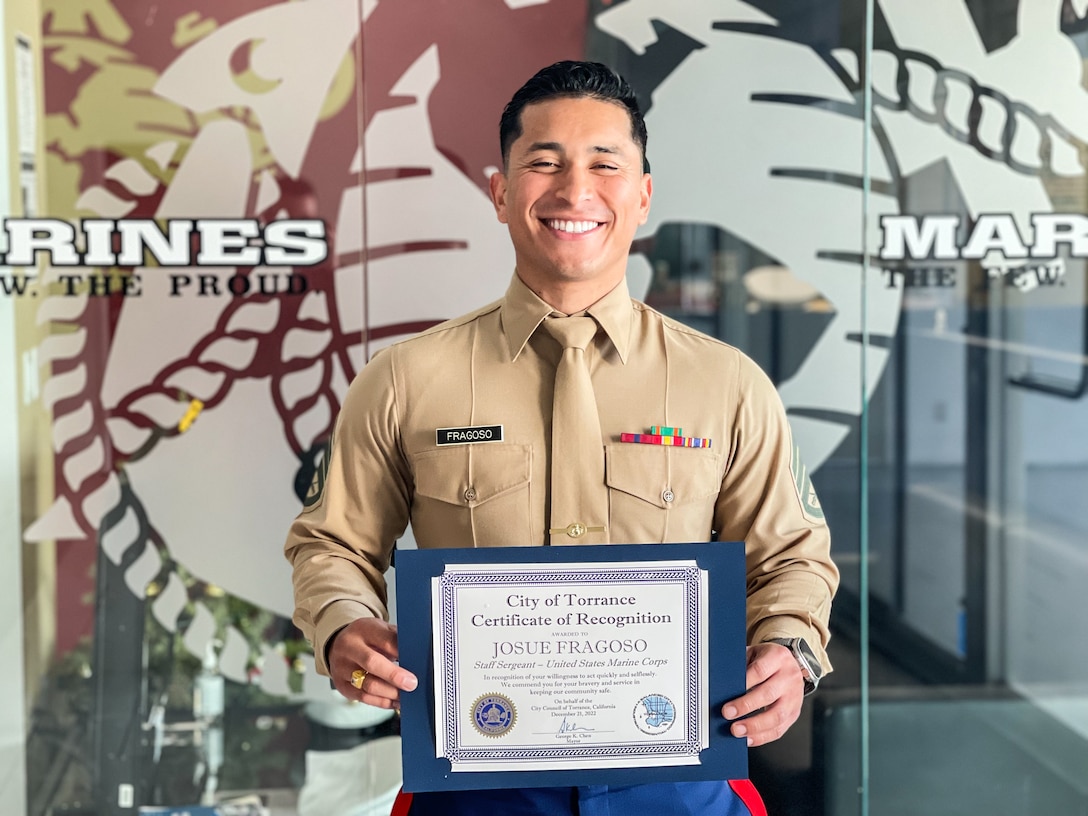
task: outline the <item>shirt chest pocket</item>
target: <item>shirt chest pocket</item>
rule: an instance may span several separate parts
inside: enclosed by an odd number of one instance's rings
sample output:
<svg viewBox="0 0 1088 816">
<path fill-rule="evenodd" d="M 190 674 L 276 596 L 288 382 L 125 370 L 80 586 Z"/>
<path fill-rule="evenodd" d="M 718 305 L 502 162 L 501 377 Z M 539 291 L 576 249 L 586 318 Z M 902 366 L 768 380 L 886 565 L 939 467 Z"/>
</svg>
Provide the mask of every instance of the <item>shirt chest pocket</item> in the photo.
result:
<svg viewBox="0 0 1088 816">
<path fill-rule="evenodd" d="M 693 542 L 709 540 L 712 528 L 714 504 L 721 487 L 720 457 L 708 449 L 683 448 L 657 445 L 620 444 L 606 446 L 606 479 L 609 489 L 610 538 L 614 543 Z"/>
<path fill-rule="evenodd" d="M 443 547 L 528 546 L 532 544 L 530 526 L 530 492 L 532 456 L 531 446 L 489 443 L 442 448 L 417 454 L 412 460 L 415 472 L 415 495 L 412 512 L 413 531 L 420 548 Z"/>
</svg>

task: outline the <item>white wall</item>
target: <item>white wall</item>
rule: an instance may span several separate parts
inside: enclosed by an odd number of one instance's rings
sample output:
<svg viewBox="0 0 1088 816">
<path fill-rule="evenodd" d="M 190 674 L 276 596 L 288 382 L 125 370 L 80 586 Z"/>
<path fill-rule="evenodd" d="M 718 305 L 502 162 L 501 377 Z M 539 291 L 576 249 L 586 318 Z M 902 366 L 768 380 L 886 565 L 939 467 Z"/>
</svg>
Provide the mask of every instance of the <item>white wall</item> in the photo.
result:
<svg viewBox="0 0 1088 816">
<path fill-rule="evenodd" d="M 17 814 L 26 813 L 25 714 L 23 622 L 22 611 L 19 467 L 17 428 L 18 381 L 16 363 L 14 307 L 11 299 L 0 296 L 0 655 L 4 656 L 4 667 L 0 674 L 0 802 L 5 813 Z M 9 156 L 8 131 L 8 103 L 2 96 L 7 86 L 7 65 L 3 53 L 10 45 L 4 23 L 4 15 L 0 13 L 0 115 L 0 157 Z M 7 161 L 0 161 L 0 213 L 11 213 L 9 166 Z"/>
</svg>

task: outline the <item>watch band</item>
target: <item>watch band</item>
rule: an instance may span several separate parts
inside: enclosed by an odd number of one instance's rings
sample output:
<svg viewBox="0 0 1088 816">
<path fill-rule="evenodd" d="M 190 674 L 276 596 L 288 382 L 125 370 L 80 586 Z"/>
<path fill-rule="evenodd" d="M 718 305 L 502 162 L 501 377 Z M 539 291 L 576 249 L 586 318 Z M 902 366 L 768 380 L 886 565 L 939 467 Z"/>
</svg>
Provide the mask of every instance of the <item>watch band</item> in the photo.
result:
<svg viewBox="0 0 1088 816">
<path fill-rule="evenodd" d="M 811 648 L 805 639 L 800 637 L 792 638 L 772 638 L 767 641 L 784 646 L 790 650 L 801 669 L 802 676 L 804 683 L 804 695 L 807 696 L 815 691 L 824 672 L 822 667 Z"/>
</svg>

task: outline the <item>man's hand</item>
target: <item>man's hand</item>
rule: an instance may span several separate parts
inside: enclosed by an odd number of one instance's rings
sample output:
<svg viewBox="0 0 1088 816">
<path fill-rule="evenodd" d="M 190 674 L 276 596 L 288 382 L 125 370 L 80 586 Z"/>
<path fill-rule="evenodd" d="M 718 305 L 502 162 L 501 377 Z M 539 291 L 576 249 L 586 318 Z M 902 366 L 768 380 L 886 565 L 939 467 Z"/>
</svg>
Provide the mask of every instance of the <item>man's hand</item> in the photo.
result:
<svg viewBox="0 0 1088 816">
<path fill-rule="evenodd" d="M 400 707 L 400 691 L 413 691 L 419 683 L 411 672 L 401 668 L 394 662 L 398 657 L 397 627 L 377 618 L 361 618 L 342 629 L 334 636 L 328 651 L 328 660 L 331 677 L 336 689 L 345 697 L 385 709 Z M 352 685 L 352 675 L 357 669 L 366 672 L 360 689 Z"/>
<path fill-rule="evenodd" d="M 723 705 L 723 714 L 727 720 L 736 720 L 754 712 L 759 712 L 731 725 L 731 733 L 737 737 L 747 737 L 749 746 L 763 745 L 780 738 L 799 716 L 804 694 L 804 683 L 799 664 L 788 648 L 774 643 L 762 643 L 747 648 L 746 694 Z"/>
</svg>

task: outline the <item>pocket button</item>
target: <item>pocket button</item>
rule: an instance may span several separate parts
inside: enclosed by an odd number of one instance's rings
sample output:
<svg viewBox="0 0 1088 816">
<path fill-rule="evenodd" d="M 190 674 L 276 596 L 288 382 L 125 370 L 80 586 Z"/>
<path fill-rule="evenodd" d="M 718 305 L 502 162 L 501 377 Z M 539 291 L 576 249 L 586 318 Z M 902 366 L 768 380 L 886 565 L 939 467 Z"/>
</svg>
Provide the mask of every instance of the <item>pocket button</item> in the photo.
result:
<svg viewBox="0 0 1088 816">
<path fill-rule="evenodd" d="M 466 502 L 474 502 L 477 498 L 477 493 L 474 488 L 470 487 L 464 493 L 464 498 Z"/>
<path fill-rule="evenodd" d="M 667 503 L 671 503 L 674 499 L 674 492 L 670 489 L 665 489 L 662 494 L 662 499 Z"/>
</svg>

